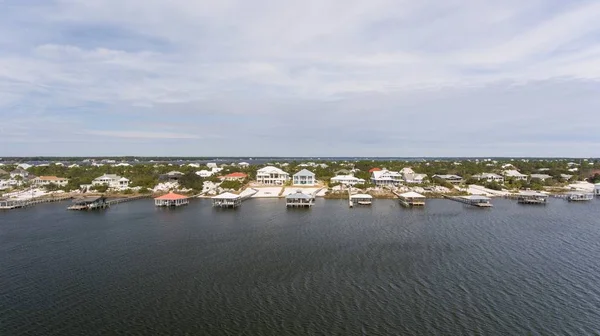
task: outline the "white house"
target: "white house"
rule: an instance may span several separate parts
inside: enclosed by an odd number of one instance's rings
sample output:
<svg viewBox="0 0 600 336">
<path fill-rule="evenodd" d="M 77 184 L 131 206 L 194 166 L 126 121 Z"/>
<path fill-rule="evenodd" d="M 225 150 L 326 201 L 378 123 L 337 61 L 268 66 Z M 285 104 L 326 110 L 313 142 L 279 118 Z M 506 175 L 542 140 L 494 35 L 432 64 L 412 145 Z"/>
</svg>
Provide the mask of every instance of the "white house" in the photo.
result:
<svg viewBox="0 0 600 336">
<path fill-rule="evenodd" d="M 553 176 L 546 174 L 531 174 L 531 179 L 538 179 L 542 181 L 553 178 L 551 177 Z"/>
<path fill-rule="evenodd" d="M 200 164 L 196 163 L 189 163 L 188 165 L 189 167 L 198 168 L 200 167 Z"/>
<path fill-rule="evenodd" d="M 68 184 L 68 180 L 67 178 L 52 176 L 40 176 L 33 179 L 32 183 L 37 186 L 44 186 L 52 184 L 54 184 L 62 187 L 67 185 Z"/>
<path fill-rule="evenodd" d="M 364 184 L 366 181 L 364 179 L 358 178 L 352 175 L 338 175 L 334 177 L 332 177 L 330 181 L 333 183 L 339 183 L 345 185 L 349 185 Z"/>
<path fill-rule="evenodd" d="M 600 183 L 596 183 L 598 184 L 595 184 L 594 192 L 596 196 L 600 196 Z"/>
<path fill-rule="evenodd" d="M 409 173 L 408 174 L 404 174 L 403 176 L 405 183 L 412 184 L 421 184 L 427 178 L 427 174 Z"/>
<path fill-rule="evenodd" d="M 514 170 L 506 170 L 502 173 L 505 177 L 506 178 L 513 178 L 511 179 L 526 181 L 528 178 L 529 177 L 525 174 L 523 174 L 518 171 L 513 169 Z"/>
<path fill-rule="evenodd" d="M 110 188 L 121 189 L 129 187 L 130 180 L 126 178 L 119 176 L 115 174 L 105 174 L 97 178 L 92 181 L 92 185 L 95 186 L 102 185 L 106 185 Z"/>
<path fill-rule="evenodd" d="M 292 181 L 294 186 L 313 186 L 316 184 L 316 180 L 315 175 L 314 173 L 306 169 L 303 169 L 293 175 Z"/>
<path fill-rule="evenodd" d="M 67 167 L 69 168 L 76 168 L 81 167 L 77 164 L 72 164 Z"/>
<path fill-rule="evenodd" d="M 500 175 L 492 173 L 483 173 L 481 174 L 473 175 L 473 179 L 474 178 L 478 180 L 484 180 L 488 182 L 494 182 L 503 183 L 504 181 L 504 177 Z"/>
<path fill-rule="evenodd" d="M 112 166 L 119 167 L 124 167 L 131 166 L 131 164 L 123 162 L 117 164 L 115 164 Z"/>
<path fill-rule="evenodd" d="M 18 168 L 10 172 L 10 177 L 14 179 L 15 177 L 20 176 L 21 178 L 25 178 L 29 176 L 29 172 L 24 169 L 20 168 Z"/>
<path fill-rule="evenodd" d="M 463 178 L 461 176 L 449 174 L 438 174 L 431 176 L 434 178 L 438 178 L 446 181 L 453 184 L 459 184 L 463 182 Z"/>
<path fill-rule="evenodd" d="M 402 174 L 398 172 L 385 170 L 375 170 L 377 171 L 372 171 L 371 176 L 371 182 L 377 186 L 394 185 L 400 184 L 402 182 L 403 178 Z"/>
<path fill-rule="evenodd" d="M 33 165 L 25 163 L 22 163 L 17 165 L 17 168 L 21 168 L 25 170 L 29 169 L 29 168 L 33 167 Z"/>
<path fill-rule="evenodd" d="M 238 166 L 242 168 L 246 168 L 250 166 L 251 165 L 247 162 L 240 162 L 239 161 Z"/>
<path fill-rule="evenodd" d="M 211 163 L 207 163 L 206 166 L 209 168 L 218 168 L 218 167 L 217 163 L 209 162 Z"/>
<path fill-rule="evenodd" d="M 205 170 L 202 170 L 195 172 L 195 174 L 203 178 L 205 178 L 209 177 L 213 175 L 213 172 L 211 171 Z"/>
<path fill-rule="evenodd" d="M 271 166 L 267 166 L 262 168 L 257 171 L 256 180 L 259 184 L 274 185 L 282 185 L 286 183 L 289 178 L 289 174 L 282 170 L 276 167 Z"/>
</svg>

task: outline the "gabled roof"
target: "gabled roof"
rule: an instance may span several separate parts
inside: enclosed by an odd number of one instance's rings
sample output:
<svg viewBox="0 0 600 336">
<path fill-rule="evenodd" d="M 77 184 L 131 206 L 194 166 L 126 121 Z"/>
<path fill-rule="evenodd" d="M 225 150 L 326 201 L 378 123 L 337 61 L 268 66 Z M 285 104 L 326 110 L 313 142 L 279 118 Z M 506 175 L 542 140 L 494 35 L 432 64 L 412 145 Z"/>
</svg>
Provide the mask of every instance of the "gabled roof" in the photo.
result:
<svg viewBox="0 0 600 336">
<path fill-rule="evenodd" d="M 407 192 L 399 195 L 402 197 L 407 198 L 425 198 L 425 196 L 415 192 L 410 191 L 412 192 Z"/>
<path fill-rule="evenodd" d="M 272 174 L 287 174 L 286 172 L 279 168 L 272 166 L 267 166 L 260 169 L 258 169 L 257 173 Z"/>
<path fill-rule="evenodd" d="M 227 192 L 222 194 L 221 194 L 217 196 L 212 197 L 212 199 L 237 199 L 241 197 L 240 195 L 235 194 Z"/>
<path fill-rule="evenodd" d="M 65 180 L 66 178 L 54 176 L 40 176 L 35 179 L 37 179 L 45 181 Z"/>
<path fill-rule="evenodd" d="M 246 178 L 248 175 L 244 173 L 240 172 L 233 172 L 235 173 L 231 173 L 224 176 L 221 177 L 223 178 Z"/>
<path fill-rule="evenodd" d="M 172 193 L 174 192 L 169 192 L 169 193 L 159 197 L 155 198 L 155 200 L 174 200 L 187 199 L 188 197 L 183 195 Z"/>
<path fill-rule="evenodd" d="M 374 197 L 368 194 L 355 194 L 350 196 L 351 199 L 371 199 Z"/>
<path fill-rule="evenodd" d="M 286 196 L 286 199 L 312 199 L 313 197 L 309 195 L 305 194 L 300 191 L 296 191 L 295 193 L 290 194 Z"/>
<path fill-rule="evenodd" d="M 312 172 L 306 169 L 303 169 L 293 175 L 296 176 L 314 176 L 316 175 Z"/>
<path fill-rule="evenodd" d="M 369 170 L 369 174 L 370 173 L 377 171 L 381 171 L 383 169 L 376 167 L 372 168 Z"/>
</svg>

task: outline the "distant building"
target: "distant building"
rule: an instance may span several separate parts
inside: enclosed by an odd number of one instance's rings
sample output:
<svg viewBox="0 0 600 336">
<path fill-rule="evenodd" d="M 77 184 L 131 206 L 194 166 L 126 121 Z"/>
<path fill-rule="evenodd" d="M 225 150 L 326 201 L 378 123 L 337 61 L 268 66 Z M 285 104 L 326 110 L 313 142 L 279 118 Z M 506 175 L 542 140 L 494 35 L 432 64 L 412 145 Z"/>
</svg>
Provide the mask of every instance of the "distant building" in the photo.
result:
<svg viewBox="0 0 600 336">
<path fill-rule="evenodd" d="M 371 173 L 371 182 L 377 186 L 386 186 L 396 185 L 400 184 L 403 180 L 403 176 L 398 172 L 394 171 L 382 170 L 376 170 Z"/>
<path fill-rule="evenodd" d="M 213 175 L 213 173 L 212 171 L 204 170 L 199 170 L 201 171 L 197 171 L 195 174 L 203 178 L 205 178 L 209 177 Z"/>
<path fill-rule="evenodd" d="M 553 178 L 551 177 L 553 176 L 546 174 L 531 174 L 531 179 L 538 179 L 542 181 Z"/>
<path fill-rule="evenodd" d="M 177 182 L 181 177 L 185 175 L 184 173 L 177 171 L 170 171 L 169 173 L 163 174 L 159 176 L 159 180 L 164 181 Z"/>
<path fill-rule="evenodd" d="M 60 177 L 52 176 L 41 176 L 34 178 L 32 181 L 33 185 L 38 186 L 46 186 L 52 184 L 63 187 L 67 185 L 68 184 L 68 180 L 69 179 Z"/>
<path fill-rule="evenodd" d="M 514 170 L 506 170 L 502 173 L 505 177 L 506 178 L 511 178 L 515 180 L 519 180 L 526 181 L 528 178 L 529 177 L 525 174 L 520 173 L 519 171 L 512 169 Z"/>
<path fill-rule="evenodd" d="M 329 180 L 333 183 L 339 183 L 343 185 L 348 185 L 365 184 L 366 182 L 364 179 L 358 178 L 352 175 L 338 175 L 332 178 Z"/>
<path fill-rule="evenodd" d="M 465 181 L 463 179 L 461 176 L 456 175 L 452 175 L 436 174 L 437 175 L 433 175 L 432 178 L 438 178 L 453 184 L 459 184 Z"/>
<path fill-rule="evenodd" d="M 33 165 L 26 163 L 21 163 L 17 165 L 17 168 L 20 168 L 26 170 L 32 167 L 33 167 Z"/>
<path fill-rule="evenodd" d="M 270 185 L 282 185 L 286 183 L 289 178 L 289 174 L 286 172 L 276 167 L 271 166 L 267 166 L 262 168 L 257 171 L 256 181 L 261 184 Z"/>
<path fill-rule="evenodd" d="M 492 173 L 484 173 L 480 174 L 474 175 L 472 177 L 480 181 L 483 180 L 487 182 L 494 182 L 503 183 L 504 181 L 504 177 L 500 175 Z"/>
<path fill-rule="evenodd" d="M 209 162 L 211 163 L 207 163 L 206 166 L 209 168 L 218 168 L 218 167 L 217 163 Z"/>
<path fill-rule="evenodd" d="M 26 178 L 29 176 L 29 172 L 22 168 L 18 168 L 10 172 L 10 176 L 11 178 L 15 178 L 18 176 L 20 176 L 22 178 Z"/>
<path fill-rule="evenodd" d="M 247 162 L 242 162 L 238 163 L 238 166 L 242 168 L 246 168 L 250 166 L 251 165 Z"/>
<path fill-rule="evenodd" d="M 115 174 L 105 174 L 93 180 L 92 183 L 93 186 L 106 185 L 110 188 L 117 189 L 123 189 L 129 187 L 130 180 L 126 178 L 119 176 Z"/>
<path fill-rule="evenodd" d="M 224 181 L 244 181 L 248 176 L 247 174 L 240 172 L 233 172 L 235 173 L 228 174 L 220 177 L 221 180 Z"/>
<path fill-rule="evenodd" d="M 292 182 L 294 186 L 313 186 L 316 184 L 316 180 L 315 175 L 314 173 L 306 169 L 303 169 L 293 175 Z"/>
</svg>

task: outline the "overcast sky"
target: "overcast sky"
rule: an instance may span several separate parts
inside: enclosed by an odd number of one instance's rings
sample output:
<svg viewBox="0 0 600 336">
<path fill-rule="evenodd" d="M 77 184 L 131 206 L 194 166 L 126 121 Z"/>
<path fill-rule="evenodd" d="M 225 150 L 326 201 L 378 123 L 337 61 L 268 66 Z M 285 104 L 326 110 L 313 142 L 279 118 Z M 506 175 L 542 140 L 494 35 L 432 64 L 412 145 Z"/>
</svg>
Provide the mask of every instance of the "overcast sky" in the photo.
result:
<svg viewBox="0 0 600 336">
<path fill-rule="evenodd" d="M 568 0 L 420 0 L 125 0 L 0 0 L 0 156 L 57 155 L 373 156 L 600 156 L 600 1 Z"/>
</svg>

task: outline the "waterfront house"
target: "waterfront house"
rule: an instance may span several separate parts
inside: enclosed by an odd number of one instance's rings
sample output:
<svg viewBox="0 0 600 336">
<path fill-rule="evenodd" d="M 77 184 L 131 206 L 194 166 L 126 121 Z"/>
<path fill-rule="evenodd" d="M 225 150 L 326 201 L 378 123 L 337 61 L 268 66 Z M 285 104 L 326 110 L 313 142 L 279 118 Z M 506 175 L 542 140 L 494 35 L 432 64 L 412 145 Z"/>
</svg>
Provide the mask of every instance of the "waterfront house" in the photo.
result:
<svg viewBox="0 0 600 336">
<path fill-rule="evenodd" d="M 238 163 L 238 166 L 241 168 L 246 168 L 250 166 L 251 165 L 247 162 L 242 162 Z"/>
<path fill-rule="evenodd" d="M 268 185 L 284 185 L 289 179 L 289 174 L 279 168 L 271 166 L 267 166 L 262 168 L 257 171 L 256 180 L 258 183 Z"/>
<path fill-rule="evenodd" d="M 472 177 L 480 181 L 482 180 L 488 182 L 494 182 L 503 183 L 504 181 L 504 177 L 500 175 L 492 173 L 484 173 L 480 174 L 474 175 Z"/>
<path fill-rule="evenodd" d="M 69 179 L 60 177 L 54 176 L 41 176 L 37 177 L 32 180 L 32 184 L 36 186 L 46 186 L 52 184 L 63 187 L 67 185 L 68 184 L 68 180 Z"/>
<path fill-rule="evenodd" d="M 204 170 L 199 170 L 201 171 L 197 171 L 195 174 L 203 178 L 205 178 L 209 177 L 213 175 L 213 173 L 212 171 Z"/>
<path fill-rule="evenodd" d="M 219 177 L 222 181 L 239 181 L 241 182 L 245 180 L 248 176 L 247 174 L 240 172 L 236 172 L 232 173 Z"/>
<path fill-rule="evenodd" d="M 547 174 L 531 174 L 531 179 L 538 179 L 542 181 L 542 182 L 552 178 L 552 176 Z"/>
<path fill-rule="evenodd" d="M 401 184 L 403 177 L 399 172 L 384 170 L 376 170 L 371 173 L 371 182 L 377 186 L 391 186 Z"/>
<path fill-rule="evenodd" d="M 313 195 L 310 195 L 302 193 L 303 192 L 299 190 L 294 193 L 290 194 L 286 196 L 286 206 L 289 207 L 309 207 L 313 205 L 315 199 Z"/>
<path fill-rule="evenodd" d="M 452 184 L 459 184 L 465 181 L 463 179 L 461 176 L 448 174 L 435 174 L 437 175 L 433 175 L 432 178 L 438 178 Z"/>
<path fill-rule="evenodd" d="M 333 183 L 339 183 L 344 185 L 348 185 L 365 184 L 366 181 L 364 179 L 358 178 L 352 175 L 338 175 L 329 180 Z"/>
<path fill-rule="evenodd" d="M 19 176 L 24 179 L 28 177 L 29 176 L 29 172 L 22 168 L 18 168 L 10 172 L 10 177 L 14 179 L 15 178 L 18 176 Z"/>
<path fill-rule="evenodd" d="M 513 169 L 514 170 L 506 170 L 502 173 L 505 177 L 506 178 L 510 178 L 516 180 L 526 181 L 528 178 L 529 177 L 525 174 L 523 174 L 518 171 Z"/>
<path fill-rule="evenodd" d="M 315 174 L 307 169 L 303 169 L 293 175 L 292 181 L 294 186 L 314 186 L 316 183 Z"/>
<path fill-rule="evenodd" d="M 155 198 L 154 197 L 155 205 L 155 206 L 164 207 L 168 207 L 175 206 L 175 207 L 189 204 L 189 199 L 187 196 L 178 194 L 171 192 L 169 192 L 169 193 L 159 197 Z"/>
<path fill-rule="evenodd" d="M 124 189 L 129 186 L 130 180 L 126 178 L 119 176 L 115 174 L 105 174 L 93 180 L 92 183 L 93 186 L 106 185 L 110 188 L 117 189 Z"/>
</svg>

